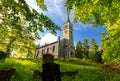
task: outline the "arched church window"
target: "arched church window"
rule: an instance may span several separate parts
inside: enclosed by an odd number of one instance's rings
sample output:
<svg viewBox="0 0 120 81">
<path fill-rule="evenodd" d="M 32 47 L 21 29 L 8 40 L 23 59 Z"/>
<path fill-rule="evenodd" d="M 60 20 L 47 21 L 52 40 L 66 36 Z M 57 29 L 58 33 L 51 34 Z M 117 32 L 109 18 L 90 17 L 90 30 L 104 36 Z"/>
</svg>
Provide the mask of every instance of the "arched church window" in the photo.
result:
<svg viewBox="0 0 120 81">
<path fill-rule="evenodd" d="M 70 54 L 71 58 L 73 56 L 73 52 L 71 52 Z"/>
<path fill-rule="evenodd" d="M 39 54 L 39 50 L 38 50 L 36 58 L 37 57 L 38 57 Z"/>
<path fill-rule="evenodd" d="M 42 49 L 42 55 L 44 53 L 44 49 Z"/>
<path fill-rule="evenodd" d="M 67 31 L 64 32 L 67 33 Z"/>
<path fill-rule="evenodd" d="M 49 52 L 49 48 L 47 48 L 47 54 Z"/>
<path fill-rule="evenodd" d="M 65 29 L 69 28 L 67 27 L 69 26 L 65 25 Z"/>
<path fill-rule="evenodd" d="M 56 51 L 55 50 L 55 46 L 53 46 L 53 48 L 52 52 Z"/>
</svg>

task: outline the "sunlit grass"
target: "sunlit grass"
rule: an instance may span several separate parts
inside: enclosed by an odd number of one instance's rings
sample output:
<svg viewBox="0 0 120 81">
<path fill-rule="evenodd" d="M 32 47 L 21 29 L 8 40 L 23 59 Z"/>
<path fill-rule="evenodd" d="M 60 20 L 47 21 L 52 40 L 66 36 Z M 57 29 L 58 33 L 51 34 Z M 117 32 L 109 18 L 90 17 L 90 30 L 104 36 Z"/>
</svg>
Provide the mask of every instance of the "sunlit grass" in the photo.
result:
<svg viewBox="0 0 120 81">
<path fill-rule="evenodd" d="M 14 78 L 13 76 L 12 81 L 28 81 L 32 80 L 32 71 L 35 70 L 41 70 L 39 71 L 43 70 L 41 68 L 41 63 L 42 63 L 40 59 L 36 60 L 38 59 L 33 60 L 35 59 L 30 59 L 32 60 L 28 59 L 16 59 L 12 58 L 10 59 L 6 59 L 4 63 L 0 63 L 1 65 L 0 64 L 1 69 L 14 68 L 12 67 L 16 68 L 16 72 Z"/>
<path fill-rule="evenodd" d="M 75 76 L 64 76 L 62 77 L 62 81 L 120 81 L 120 74 L 110 72 L 109 70 L 106 70 L 100 67 L 95 63 L 94 63 L 87 61 L 84 60 L 82 61 L 78 59 L 74 59 L 70 58 L 72 59 L 66 59 L 67 61 L 59 59 L 55 61 L 58 64 L 60 64 L 60 68 L 61 72 L 66 71 L 78 70 L 80 72 Z M 16 68 L 16 71 L 15 76 L 13 76 L 11 81 L 41 81 L 41 78 L 37 79 L 38 80 L 33 80 L 32 70 L 33 72 L 33 70 L 37 70 L 42 71 L 42 63 L 41 59 L 22 59 L 8 58 L 10 59 L 6 59 L 6 60 L 4 63 L 0 63 L 0 67 L 1 69 L 6 68 L 12 68 L 12 67 Z M 82 62 L 79 62 L 80 61 Z"/>
</svg>

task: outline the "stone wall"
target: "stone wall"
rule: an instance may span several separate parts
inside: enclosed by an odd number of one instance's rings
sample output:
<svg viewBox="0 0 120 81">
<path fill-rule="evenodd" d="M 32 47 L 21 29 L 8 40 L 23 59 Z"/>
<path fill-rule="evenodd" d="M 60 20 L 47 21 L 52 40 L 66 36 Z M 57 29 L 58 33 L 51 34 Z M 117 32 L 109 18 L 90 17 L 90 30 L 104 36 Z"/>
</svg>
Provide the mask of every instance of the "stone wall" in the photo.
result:
<svg viewBox="0 0 120 81">
<path fill-rule="evenodd" d="M 58 57 L 59 52 L 58 54 L 59 50 L 58 44 L 59 46 L 58 42 L 56 42 L 43 46 L 36 50 L 36 54 L 37 56 L 36 57 L 42 58 L 42 55 L 45 54 L 49 53 L 50 54 L 54 55 L 55 58 L 59 58 Z"/>
</svg>

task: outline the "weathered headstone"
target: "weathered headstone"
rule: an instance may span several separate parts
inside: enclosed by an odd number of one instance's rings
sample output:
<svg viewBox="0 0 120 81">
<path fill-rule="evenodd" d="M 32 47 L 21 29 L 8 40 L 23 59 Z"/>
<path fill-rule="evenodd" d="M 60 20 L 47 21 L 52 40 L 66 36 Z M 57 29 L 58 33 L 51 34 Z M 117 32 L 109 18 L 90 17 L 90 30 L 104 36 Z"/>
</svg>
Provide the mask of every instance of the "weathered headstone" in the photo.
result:
<svg viewBox="0 0 120 81">
<path fill-rule="evenodd" d="M 61 81 L 61 77 L 64 76 L 73 76 L 78 74 L 78 71 L 76 70 L 70 71 L 60 72 L 60 65 L 58 64 L 56 64 L 52 61 L 54 61 L 54 56 L 50 54 L 44 54 L 43 57 L 43 64 L 42 69 L 43 67 L 43 72 L 38 71 L 40 70 L 35 70 L 31 73 L 33 73 L 33 77 L 35 80 L 35 78 L 40 76 L 41 78 L 42 76 L 42 81 L 55 81 L 56 78 L 56 81 Z"/>
<path fill-rule="evenodd" d="M 44 64 L 42 66 L 43 70 L 42 77 L 42 81 L 61 81 L 60 72 L 60 65 L 53 62 L 54 60 L 54 56 L 50 54 L 44 54 L 43 56 L 43 60 Z"/>
<path fill-rule="evenodd" d="M 11 78 L 14 73 L 15 73 L 16 69 L 12 68 L 13 69 L 0 69 L 0 81 L 10 81 Z"/>
</svg>

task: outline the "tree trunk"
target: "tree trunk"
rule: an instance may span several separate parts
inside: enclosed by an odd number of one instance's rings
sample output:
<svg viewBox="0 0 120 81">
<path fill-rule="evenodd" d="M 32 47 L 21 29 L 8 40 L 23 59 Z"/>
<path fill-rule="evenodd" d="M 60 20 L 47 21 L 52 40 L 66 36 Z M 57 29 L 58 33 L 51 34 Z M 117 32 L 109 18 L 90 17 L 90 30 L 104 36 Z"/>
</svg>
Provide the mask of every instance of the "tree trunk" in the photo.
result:
<svg viewBox="0 0 120 81">
<path fill-rule="evenodd" d="M 11 53 L 11 47 L 12 43 L 16 40 L 16 38 L 12 38 L 11 40 L 10 38 L 10 41 L 8 45 L 7 46 L 7 50 L 6 51 L 7 57 L 10 57 Z"/>
</svg>

